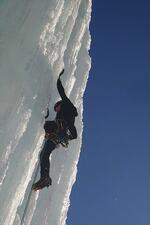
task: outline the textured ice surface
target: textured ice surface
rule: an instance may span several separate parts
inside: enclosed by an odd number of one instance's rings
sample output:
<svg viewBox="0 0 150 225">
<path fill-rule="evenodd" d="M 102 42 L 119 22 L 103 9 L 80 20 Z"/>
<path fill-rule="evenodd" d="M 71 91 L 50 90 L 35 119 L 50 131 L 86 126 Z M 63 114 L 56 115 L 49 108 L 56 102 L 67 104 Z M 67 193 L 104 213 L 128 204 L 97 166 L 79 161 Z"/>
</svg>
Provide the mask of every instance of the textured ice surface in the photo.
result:
<svg viewBox="0 0 150 225">
<path fill-rule="evenodd" d="M 1 106 L 0 111 L 0 225 L 19 225 L 31 186 L 38 160 L 38 155 L 42 146 L 44 134 L 43 131 L 44 116 L 47 105 L 50 110 L 50 114 L 49 119 L 55 119 L 55 114 L 53 110 L 53 105 L 59 97 L 56 87 L 56 80 L 61 69 L 65 66 L 65 73 L 62 79 L 67 94 L 71 100 L 77 107 L 79 115 L 76 121 L 76 125 L 79 135 L 78 139 L 71 142 L 69 147 L 66 151 L 62 148 L 56 149 L 53 153 L 51 159 L 51 176 L 53 180 L 53 184 L 49 189 L 45 189 L 38 193 L 32 193 L 31 200 L 25 218 L 24 225 L 61 225 L 65 224 L 69 202 L 69 196 L 76 176 L 78 159 L 79 159 L 82 135 L 82 112 L 83 110 L 82 99 L 86 84 L 90 67 L 90 59 L 88 52 L 90 45 L 89 25 L 91 10 L 91 0 L 4 0 L 0 2 L 0 102 Z"/>
</svg>

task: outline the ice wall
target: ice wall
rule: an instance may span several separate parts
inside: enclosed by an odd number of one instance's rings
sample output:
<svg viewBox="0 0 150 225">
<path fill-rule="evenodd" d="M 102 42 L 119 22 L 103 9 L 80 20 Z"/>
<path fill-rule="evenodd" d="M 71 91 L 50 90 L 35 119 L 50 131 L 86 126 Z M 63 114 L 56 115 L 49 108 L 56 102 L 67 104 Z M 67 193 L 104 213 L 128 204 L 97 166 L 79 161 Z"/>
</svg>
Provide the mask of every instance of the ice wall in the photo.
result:
<svg viewBox="0 0 150 225">
<path fill-rule="evenodd" d="M 65 224 L 69 202 L 69 197 L 72 186 L 75 180 L 82 138 L 82 113 L 83 109 L 82 100 L 87 80 L 90 67 L 90 59 L 88 52 L 90 45 L 89 25 L 91 10 L 91 0 L 0 0 L 0 102 L 1 106 L 0 111 L 0 225 L 20 225 L 27 200 L 31 187 L 38 160 L 38 155 L 41 149 L 44 135 L 43 131 L 44 115 L 48 105 L 50 112 L 49 119 L 55 119 L 55 114 L 53 110 L 53 105 L 59 97 L 56 87 L 56 80 L 61 69 L 65 66 L 65 73 L 62 79 L 67 94 L 78 109 L 79 116 L 76 120 L 76 125 L 79 137 L 70 143 L 69 147 L 66 151 L 62 148 L 57 149 L 53 152 L 51 160 L 51 176 L 53 180 L 53 184 L 49 189 L 45 189 L 40 192 L 32 193 L 31 198 L 24 220 L 24 225 L 61 225 Z"/>
</svg>

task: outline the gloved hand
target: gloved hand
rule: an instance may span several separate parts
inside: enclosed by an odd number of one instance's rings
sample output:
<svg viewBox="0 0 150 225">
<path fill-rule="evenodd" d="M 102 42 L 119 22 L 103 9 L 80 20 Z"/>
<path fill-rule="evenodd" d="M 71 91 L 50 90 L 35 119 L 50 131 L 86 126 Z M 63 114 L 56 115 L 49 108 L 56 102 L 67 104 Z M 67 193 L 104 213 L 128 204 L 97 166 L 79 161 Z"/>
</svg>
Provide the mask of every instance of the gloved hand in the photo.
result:
<svg viewBox="0 0 150 225">
<path fill-rule="evenodd" d="M 47 113 L 45 117 L 46 120 L 49 116 L 49 109 L 47 107 Z"/>
</svg>

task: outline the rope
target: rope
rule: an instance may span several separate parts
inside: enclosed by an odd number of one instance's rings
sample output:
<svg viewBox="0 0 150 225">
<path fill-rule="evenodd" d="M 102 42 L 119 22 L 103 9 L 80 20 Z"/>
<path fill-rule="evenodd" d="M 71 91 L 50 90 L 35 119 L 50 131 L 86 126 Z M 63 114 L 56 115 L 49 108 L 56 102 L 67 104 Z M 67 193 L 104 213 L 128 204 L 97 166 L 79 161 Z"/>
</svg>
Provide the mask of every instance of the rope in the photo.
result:
<svg viewBox="0 0 150 225">
<path fill-rule="evenodd" d="M 31 188 L 29 193 L 25 207 L 23 213 L 21 220 L 20 225 L 23 225 L 26 214 L 30 201 L 32 193 L 32 188 Z M 35 183 L 38 173 L 40 166 L 40 162 L 38 162 L 34 177 L 32 183 L 32 184 Z M 43 148 L 45 142 L 43 142 L 42 147 Z"/>
<path fill-rule="evenodd" d="M 32 188 L 31 188 L 29 193 L 28 196 L 27 201 L 25 205 L 25 206 L 21 219 L 20 225 L 23 225 L 26 214 L 30 201 L 32 193 Z M 40 161 L 38 161 L 37 167 L 35 171 L 35 174 L 33 179 L 32 184 L 34 184 L 37 178 L 38 173 L 39 171 L 40 165 Z M 44 120 L 48 118 L 49 114 L 49 110 L 47 107 L 47 114 L 44 118 L 43 117 L 41 122 L 43 125 Z M 42 150 L 43 148 L 43 147 L 45 143 L 45 142 L 44 140 L 41 148 Z"/>
</svg>

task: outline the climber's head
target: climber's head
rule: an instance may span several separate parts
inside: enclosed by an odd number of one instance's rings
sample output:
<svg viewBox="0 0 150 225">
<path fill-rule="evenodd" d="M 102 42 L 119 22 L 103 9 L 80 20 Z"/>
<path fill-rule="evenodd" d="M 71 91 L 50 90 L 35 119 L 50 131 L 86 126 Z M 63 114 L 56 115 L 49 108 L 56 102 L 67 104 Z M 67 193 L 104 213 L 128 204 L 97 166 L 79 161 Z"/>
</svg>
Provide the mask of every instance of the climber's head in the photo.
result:
<svg viewBox="0 0 150 225">
<path fill-rule="evenodd" d="M 62 100 L 57 102 L 56 103 L 54 106 L 54 110 L 55 112 L 59 112 L 61 110 Z"/>
</svg>

